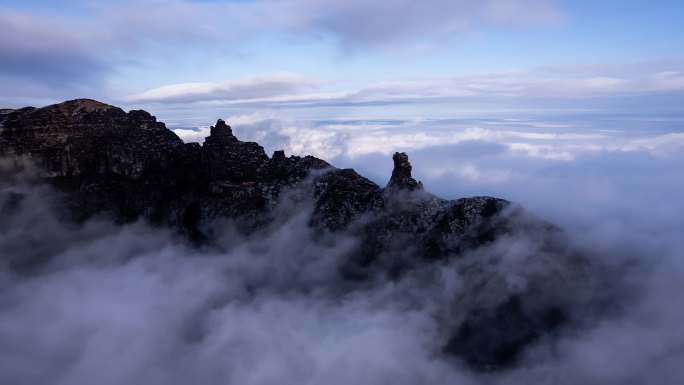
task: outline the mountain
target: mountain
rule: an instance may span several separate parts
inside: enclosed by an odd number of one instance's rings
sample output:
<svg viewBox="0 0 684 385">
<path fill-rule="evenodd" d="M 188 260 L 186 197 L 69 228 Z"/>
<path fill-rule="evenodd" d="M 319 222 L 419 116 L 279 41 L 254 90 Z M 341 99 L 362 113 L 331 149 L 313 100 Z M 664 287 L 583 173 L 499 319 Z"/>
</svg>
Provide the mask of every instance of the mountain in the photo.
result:
<svg viewBox="0 0 684 385">
<path fill-rule="evenodd" d="M 464 284 L 471 292 L 482 291 L 489 295 L 468 295 L 443 304 L 447 315 L 457 308 L 459 316 L 445 321 L 450 337 L 442 343 L 442 352 L 459 357 L 477 369 L 503 368 L 514 363 L 527 346 L 573 323 L 571 288 L 580 281 L 586 261 L 569 247 L 560 229 L 533 216 L 515 203 L 492 197 L 475 197 L 452 200 L 441 199 L 425 191 L 423 184 L 412 177 L 412 167 L 406 154 L 394 153 L 392 177 L 384 188 L 350 169 L 339 169 L 313 156 L 288 156 L 278 150 L 269 157 L 258 143 L 240 141 L 223 120 L 218 120 L 203 144 L 184 142 L 145 110 L 128 111 L 90 99 L 78 99 L 41 108 L 28 107 L 14 110 L 0 110 L 0 156 L 19 165 L 28 160 L 37 166 L 39 179 L 61 191 L 71 221 L 82 222 L 96 216 L 106 216 L 121 224 L 143 219 L 156 225 L 173 227 L 198 244 L 211 243 L 217 221 L 230 219 L 243 234 L 254 234 L 283 215 L 302 207 L 310 209 L 309 224 L 316 234 L 349 234 L 360 241 L 340 265 L 340 274 L 351 286 L 365 284 L 380 275 L 396 279 L 422 266 L 463 261 L 460 267 L 471 272 Z M 495 253 L 505 240 L 523 238 L 534 245 L 521 260 L 531 265 L 519 267 L 526 283 L 522 289 L 483 273 L 486 253 Z M 561 268 L 559 275 L 540 274 L 534 269 L 550 259 Z"/>
</svg>

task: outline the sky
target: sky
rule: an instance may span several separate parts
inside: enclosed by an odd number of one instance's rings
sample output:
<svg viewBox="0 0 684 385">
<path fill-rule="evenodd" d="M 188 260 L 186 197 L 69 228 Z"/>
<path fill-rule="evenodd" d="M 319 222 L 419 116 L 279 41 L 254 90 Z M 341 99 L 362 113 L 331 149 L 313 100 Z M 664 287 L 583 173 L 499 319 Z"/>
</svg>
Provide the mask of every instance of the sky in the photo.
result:
<svg viewBox="0 0 684 385">
<path fill-rule="evenodd" d="M 403 104 L 402 113 L 416 115 L 509 109 L 586 109 L 594 106 L 615 109 L 638 102 L 645 109 L 680 109 L 684 85 L 684 31 L 684 4 L 674 0 L 641 1 L 485 0 L 374 1 L 250 0 L 174 0 L 108 1 L 60 0 L 54 1 L 0 0 L 0 79 L 5 86 L 0 91 L 1 106 L 41 105 L 77 97 L 90 97 L 131 108 L 141 106 L 172 118 L 179 107 L 188 105 L 247 110 L 288 110 L 288 116 L 301 117 L 312 113 L 318 118 L 346 115 L 345 107 L 360 105 L 385 106 Z"/>
</svg>

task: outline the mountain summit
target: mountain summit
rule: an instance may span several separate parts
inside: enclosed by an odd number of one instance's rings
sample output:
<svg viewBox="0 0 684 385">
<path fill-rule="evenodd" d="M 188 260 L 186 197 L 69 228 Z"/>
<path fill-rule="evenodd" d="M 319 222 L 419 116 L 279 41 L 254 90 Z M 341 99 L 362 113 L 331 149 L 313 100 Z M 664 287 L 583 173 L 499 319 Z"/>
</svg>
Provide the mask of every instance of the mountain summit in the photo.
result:
<svg viewBox="0 0 684 385">
<path fill-rule="evenodd" d="M 0 156 L 14 160 L 31 159 L 41 171 L 40 178 L 61 191 L 72 220 L 79 222 L 95 216 L 108 216 L 121 223 L 143 219 L 160 226 L 171 226 L 198 242 L 211 244 L 216 220 L 232 220 L 240 231 L 249 234 L 272 223 L 279 214 L 287 210 L 308 213 L 311 231 L 318 236 L 329 234 L 345 234 L 359 241 L 339 263 L 340 276 L 351 283 L 370 282 L 377 276 L 398 277 L 426 265 L 462 260 L 471 278 L 460 283 L 471 291 L 487 293 L 480 301 L 467 296 L 444 304 L 444 311 L 456 306 L 466 319 L 446 319 L 445 330 L 451 330 L 443 345 L 444 352 L 456 355 L 475 368 L 499 368 L 513 363 L 525 347 L 570 321 L 570 313 L 564 306 L 577 270 L 557 228 L 534 217 L 518 206 L 502 199 L 479 197 L 445 200 L 424 192 L 423 185 L 412 177 L 412 167 L 406 153 L 394 153 L 394 170 L 385 189 L 350 169 L 338 169 L 323 160 L 310 156 L 288 156 L 278 150 L 270 158 L 258 143 L 239 141 L 225 121 L 218 119 L 203 144 L 185 143 L 153 116 L 142 110 L 125 111 L 90 99 L 79 99 L 41 108 L 28 107 L 0 112 Z M 563 266 L 565 280 L 538 276 L 524 265 L 518 266 L 520 276 L 528 280 L 524 287 L 511 286 L 508 280 L 484 278 L 485 268 L 472 269 L 472 258 L 488 250 L 495 252 L 499 241 L 520 235 L 535 239 L 535 248 L 519 258 L 533 261 L 553 254 L 555 266 Z M 31 261 L 21 261 L 22 268 L 31 268 Z"/>
</svg>

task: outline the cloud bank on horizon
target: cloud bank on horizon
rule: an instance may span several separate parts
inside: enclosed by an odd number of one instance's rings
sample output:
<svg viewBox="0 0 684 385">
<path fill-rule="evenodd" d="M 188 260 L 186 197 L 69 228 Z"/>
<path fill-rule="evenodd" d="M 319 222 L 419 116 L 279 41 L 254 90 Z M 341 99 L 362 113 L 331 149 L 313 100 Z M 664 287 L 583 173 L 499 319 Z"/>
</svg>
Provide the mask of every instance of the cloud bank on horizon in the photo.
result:
<svg viewBox="0 0 684 385">
<path fill-rule="evenodd" d="M 289 106 L 341 106 L 371 104 L 419 103 L 423 104 L 520 98 L 551 98 L 562 99 L 622 96 L 639 96 L 663 93 L 684 93 L 684 70 L 675 69 L 671 66 L 660 68 L 650 68 L 651 72 L 631 74 L 626 71 L 602 77 L 600 68 L 593 71 L 575 71 L 568 69 L 525 71 L 521 70 L 469 76 L 399 80 L 374 83 L 352 91 L 324 92 L 311 92 L 320 81 L 290 74 L 277 74 L 219 82 L 187 83 L 166 85 L 126 97 L 126 102 L 176 104 L 202 102 L 214 102 L 258 107 Z"/>
</svg>

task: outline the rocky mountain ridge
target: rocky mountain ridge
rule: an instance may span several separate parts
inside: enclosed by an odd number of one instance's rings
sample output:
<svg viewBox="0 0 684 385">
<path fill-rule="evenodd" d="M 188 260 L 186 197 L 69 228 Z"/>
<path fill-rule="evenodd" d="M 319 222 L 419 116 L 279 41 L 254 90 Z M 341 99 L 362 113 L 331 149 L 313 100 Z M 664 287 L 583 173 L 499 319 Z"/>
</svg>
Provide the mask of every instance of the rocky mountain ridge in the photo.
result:
<svg viewBox="0 0 684 385">
<path fill-rule="evenodd" d="M 421 183 L 411 177 L 411 165 L 406 154 L 396 153 L 393 158 L 395 166 L 389 183 L 384 189 L 350 169 L 337 169 L 323 160 L 310 156 L 285 156 L 284 151 L 276 151 L 270 158 L 258 143 L 241 141 L 233 135 L 231 127 L 219 118 L 203 145 L 184 142 L 147 112 L 137 109 L 129 112 L 90 99 L 79 99 L 41 108 L 26 108 L 5 111 L 0 119 L 0 156 L 28 156 L 38 163 L 45 179 L 72 194 L 76 219 L 84 219 L 104 212 L 123 222 L 144 217 L 154 222 L 178 225 L 192 232 L 199 231 L 202 225 L 218 217 L 244 218 L 264 215 L 277 204 L 281 189 L 304 185 L 314 195 L 315 209 L 311 220 L 323 230 L 342 230 L 363 214 L 381 209 L 402 197 L 405 204 L 410 201 L 435 217 L 444 218 L 450 210 L 460 210 L 465 221 L 476 222 L 478 217 L 486 218 L 503 210 L 509 203 L 503 200 L 485 197 L 468 198 L 449 203 L 425 192 Z"/>
<path fill-rule="evenodd" d="M 89 99 L 78 99 L 41 108 L 31 107 L 0 111 L 0 157 L 12 159 L 29 158 L 39 166 L 41 179 L 63 192 L 73 220 L 82 221 L 97 215 L 107 215 L 119 222 L 129 222 L 143 218 L 155 224 L 173 226 L 198 242 L 211 242 L 213 221 L 230 218 L 247 234 L 270 222 L 277 211 L 285 205 L 287 193 L 296 190 L 299 202 L 311 207 L 310 226 L 320 233 L 346 232 L 360 239 L 359 244 L 340 267 L 341 274 L 350 281 L 365 281 L 378 274 L 398 277 L 423 263 L 444 263 L 488 246 L 500 239 L 521 234 L 538 240 L 538 253 L 559 255 L 558 264 L 572 260 L 555 227 L 534 217 L 515 204 L 493 197 L 473 197 L 450 201 L 430 195 L 412 176 L 412 168 L 406 153 L 393 154 L 394 170 L 386 187 L 381 187 L 350 169 L 338 169 L 323 160 L 310 156 L 288 156 L 277 150 L 270 158 L 258 143 L 240 141 L 225 122 L 219 119 L 203 144 L 185 143 L 153 116 L 142 110 L 128 111 Z M 445 345 L 445 351 L 458 355 L 473 367 L 492 368 L 510 365 L 527 345 L 556 329 L 571 318 L 558 297 L 545 292 L 546 285 L 561 285 L 566 283 L 541 281 L 532 282 L 525 293 L 505 294 L 492 305 L 472 303 Z M 485 288 L 489 282 L 472 282 Z M 567 266 L 571 276 L 575 267 Z M 466 306 L 461 302 L 448 306 Z"/>
</svg>

